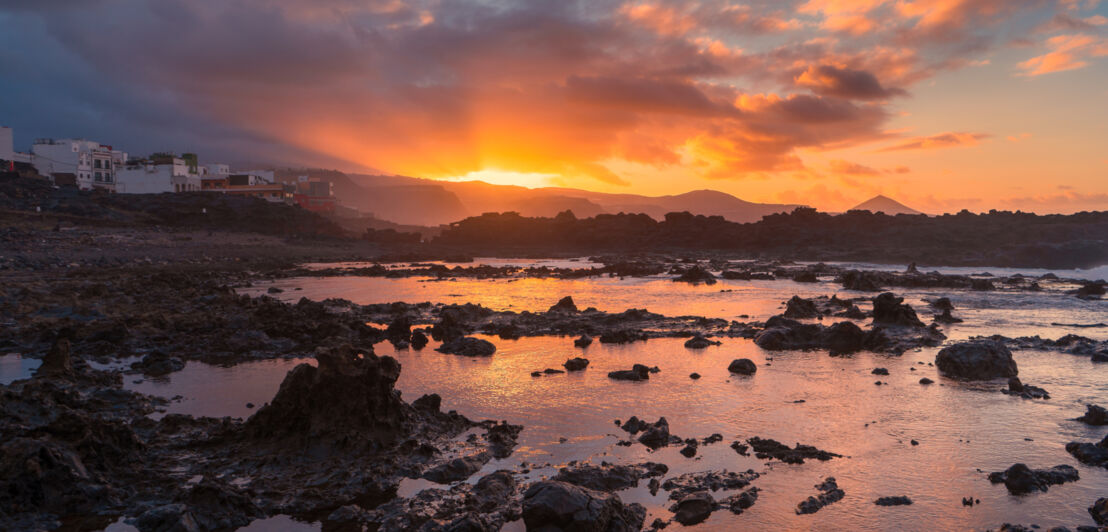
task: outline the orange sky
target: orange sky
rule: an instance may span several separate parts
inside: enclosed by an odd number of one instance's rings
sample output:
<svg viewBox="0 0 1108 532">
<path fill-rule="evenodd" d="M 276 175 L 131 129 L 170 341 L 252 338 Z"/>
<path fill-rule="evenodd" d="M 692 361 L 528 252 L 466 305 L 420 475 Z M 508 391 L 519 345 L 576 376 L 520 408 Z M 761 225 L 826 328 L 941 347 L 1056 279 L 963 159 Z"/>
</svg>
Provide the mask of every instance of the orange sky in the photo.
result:
<svg viewBox="0 0 1108 532">
<path fill-rule="evenodd" d="M 802 203 L 839 211 L 880 192 L 926 212 L 999 208 L 1059 212 L 1108 208 L 1108 7 L 1095 0 L 818 0 L 735 2 L 704 1 L 484 2 L 309 0 L 279 3 L 256 0 L 117 0 L 0 10 L 0 23 L 18 30 L 13 38 L 44 55 L 37 63 L 0 53 L 0 66 L 33 81 L 51 79 L 50 65 L 105 84 L 104 93 L 61 94 L 48 105 L 14 87 L 0 120 L 32 121 L 59 109 L 58 98 L 121 109 L 143 105 L 144 120 L 121 121 L 135 111 L 113 113 L 89 133 L 143 147 L 153 124 L 180 123 L 178 135 L 159 142 L 192 142 L 204 156 L 314 164 L 443 179 L 477 179 L 528 186 L 553 185 L 656 195 L 713 187 L 752 201 Z"/>
</svg>

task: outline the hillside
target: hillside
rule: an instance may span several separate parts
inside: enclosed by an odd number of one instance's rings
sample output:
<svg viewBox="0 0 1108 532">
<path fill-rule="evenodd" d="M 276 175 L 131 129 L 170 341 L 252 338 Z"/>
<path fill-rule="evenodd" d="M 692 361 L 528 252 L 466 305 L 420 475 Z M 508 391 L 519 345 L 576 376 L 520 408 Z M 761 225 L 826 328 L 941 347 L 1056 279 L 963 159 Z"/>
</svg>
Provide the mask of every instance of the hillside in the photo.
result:
<svg viewBox="0 0 1108 532">
<path fill-rule="evenodd" d="M 866 210 L 875 213 L 881 212 L 893 216 L 900 214 L 904 214 L 915 215 L 922 214 L 921 212 L 910 208 L 899 202 L 883 195 L 879 195 L 851 208 L 850 210 Z"/>
<path fill-rule="evenodd" d="M 635 194 L 610 194 L 570 188 L 549 187 L 534 189 L 519 186 L 495 185 L 478 181 L 438 181 L 411 177 L 350 174 L 348 179 L 359 186 L 368 194 L 381 187 L 408 186 L 420 185 L 438 187 L 455 196 L 470 216 L 491 212 L 516 212 L 528 217 L 548 217 L 564 210 L 571 210 L 579 217 L 589 217 L 605 213 L 642 213 L 660 221 L 666 213 L 683 211 L 706 216 L 722 216 L 728 220 L 741 223 L 758 221 L 765 215 L 792 211 L 799 205 L 753 203 L 719 191 L 701 190 L 675 195 L 653 197 Z M 439 213 L 430 213 L 431 220 L 421 223 L 434 225 L 459 221 L 461 217 L 450 219 Z M 389 219 L 385 214 L 374 212 L 379 217 Z"/>
</svg>

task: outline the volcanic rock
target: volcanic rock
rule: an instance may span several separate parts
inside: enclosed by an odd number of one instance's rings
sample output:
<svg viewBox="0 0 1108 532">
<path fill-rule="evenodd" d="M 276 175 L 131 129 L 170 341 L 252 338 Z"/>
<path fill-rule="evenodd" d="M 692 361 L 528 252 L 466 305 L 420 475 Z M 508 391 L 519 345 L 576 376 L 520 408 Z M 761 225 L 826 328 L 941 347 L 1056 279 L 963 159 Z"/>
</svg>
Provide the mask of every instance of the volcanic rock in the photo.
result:
<svg viewBox="0 0 1108 532">
<path fill-rule="evenodd" d="M 942 349 L 936 357 L 935 364 L 942 373 L 948 376 L 970 380 L 984 380 L 1014 377 L 1018 375 L 1018 369 L 1010 351 L 1003 343 L 993 340 L 987 340 L 977 339 L 955 344 Z"/>
</svg>

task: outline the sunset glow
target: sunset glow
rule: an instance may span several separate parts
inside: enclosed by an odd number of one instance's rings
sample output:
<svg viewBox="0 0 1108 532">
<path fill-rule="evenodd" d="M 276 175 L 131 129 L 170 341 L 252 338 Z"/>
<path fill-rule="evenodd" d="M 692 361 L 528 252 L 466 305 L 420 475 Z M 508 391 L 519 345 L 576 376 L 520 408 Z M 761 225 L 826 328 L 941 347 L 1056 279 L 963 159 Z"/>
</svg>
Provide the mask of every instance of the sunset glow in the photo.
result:
<svg viewBox="0 0 1108 532">
<path fill-rule="evenodd" d="M 828 210 L 840 210 L 882 193 L 928 213 L 1003 208 L 1065 213 L 1108 206 L 1108 5 L 1094 0 L 1018 1 L 988 0 L 803 0 L 737 3 L 717 1 L 481 2 L 315 0 L 274 3 L 257 0 L 107 0 L 94 2 L 16 2 L 17 8 L 0 10 L 1 119 L 24 135 L 17 144 L 67 128 L 66 135 L 96 138 L 153 152 L 171 145 L 244 161 L 537 187 L 562 186 L 607 192 L 661 195 L 711 188 L 757 202 L 804 203 Z M 74 132 L 66 120 L 76 114 L 86 118 Z M 150 126 L 168 121 L 174 128 L 152 130 Z"/>
</svg>

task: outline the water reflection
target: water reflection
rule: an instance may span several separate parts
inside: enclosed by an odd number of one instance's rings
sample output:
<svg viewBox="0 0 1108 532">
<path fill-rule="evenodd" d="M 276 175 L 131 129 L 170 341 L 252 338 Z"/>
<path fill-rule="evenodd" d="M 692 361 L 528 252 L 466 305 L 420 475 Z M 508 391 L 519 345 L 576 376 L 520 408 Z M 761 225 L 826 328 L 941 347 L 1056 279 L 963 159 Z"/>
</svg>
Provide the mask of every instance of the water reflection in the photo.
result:
<svg viewBox="0 0 1108 532">
<path fill-rule="evenodd" d="M 1072 421 L 1089 401 L 1105 402 L 1108 385 L 1087 358 L 1038 352 L 1017 352 L 1021 378 L 1051 391 L 1050 401 L 1024 400 L 999 393 L 1000 383 L 967 385 L 940 378 L 931 365 L 936 350 L 926 349 L 895 357 L 865 353 L 837 359 L 820 352 L 765 353 L 747 340 L 725 340 L 724 345 L 699 351 L 686 350 L 679 339 L 664 339 L 619 346 L 594 344 L 582 352 L 568 338 L 544 337 L 507 341 L 491 338 L 499 346 L 495 356 L 478 359 L 439 354 L 431 349 L 395 351 L 388 343 L 377 344 L 378 353 L 396 356 L 404 366 L 397 386 L 409 400 L 425 393 L 440 393 L 444 409 L 455 409 L 472 418 L 504 419 L 525 425 L 517 452 L 507 459 L 490 462 L 478 475 L 526 462 L 533 464 L 532 479 L 551 475 L 571 460 L 633 463 L 648 460 L 669 463 L 672 475 L 709 469 L 754 470 L 766 473 L 756 483 L 763 491 L 758 503 L 741 517 L 718 511 L 707 523 L 712 528 L 905 529 L 905 523 L 925 523 L 928 529 L 992 528 L 1004 522 L 1036 523 L 1044 526 L 1092 524 L 1085 508 L 1108 489 L 1108 471 L 1078 465 L 1062 448 L 1067 441 L 1100 439 L 1103 431 Z M 241 407 L 268 387 L 271 398 L 285 372 L 299 361 L 248 362 L 228 369 L 195 363 L 149 390 L 163 395 L 208 396 L 175 404 L 179 412 L 209 415 L 245 415 Z M 675 446 L 652 452 L 641 446 L 623 447 L 615 444 L 624 435 L 612 422 L 633 415 L 652 420 L 665 415 L 675 435 L 702 438 L 717 431 L 725 436 L 724 442 L 702 447 L 694 460 L 681 456 Z M 1002 470 L 1018 460 L 1038 468 L 1071 463 L 1080 469 L 1081 481 L 1051 488 L 1048 493 L 1018 498 L 987 482 L 984 472 Z M 847 457 L 798 465 L 772 464 L 736 454 L 727 444 L 753 436 L 771 437 L 790 444 L 802 441 Z M 836 476 L 847 497 L 812 516 L 795 516 L 794 506 L 813 492 L 812 485 L 826 476 Z M 669 518 L 665 491 L 653 497 L 642 487 L 621 492 L 621 497 L 647 505 L 652 517 Z M 662 368 L 646 382 L 618 382 L 606 378 L 607 371 L 629 367 L 637 362 Z M 530 372 L 556 366 L 578 354 L 593 361 L 585 372 L 531 378 Z M 760 368 L 754 377 L 734 377 L 725 368 L 737 357 L 750 357 Z M 872 504 L 876 497 L 908 494 L 916 504 L 888 509 Z M 875 386 L 872 368 L 887 367 L 886 386 Z M 418 480 L 401 486 L 408 495 L 430 485 Z M 981 498 L 982 505 L 963 509 L 961 496 Z M 257 380 L 266 382 L 255 389 L 233 384 Z M 929 387 L 917 383 L 923 375 L 938 381 Z M 696 381 L 687 376 L 694 371 L 704 376 Z"/>
</svg>

